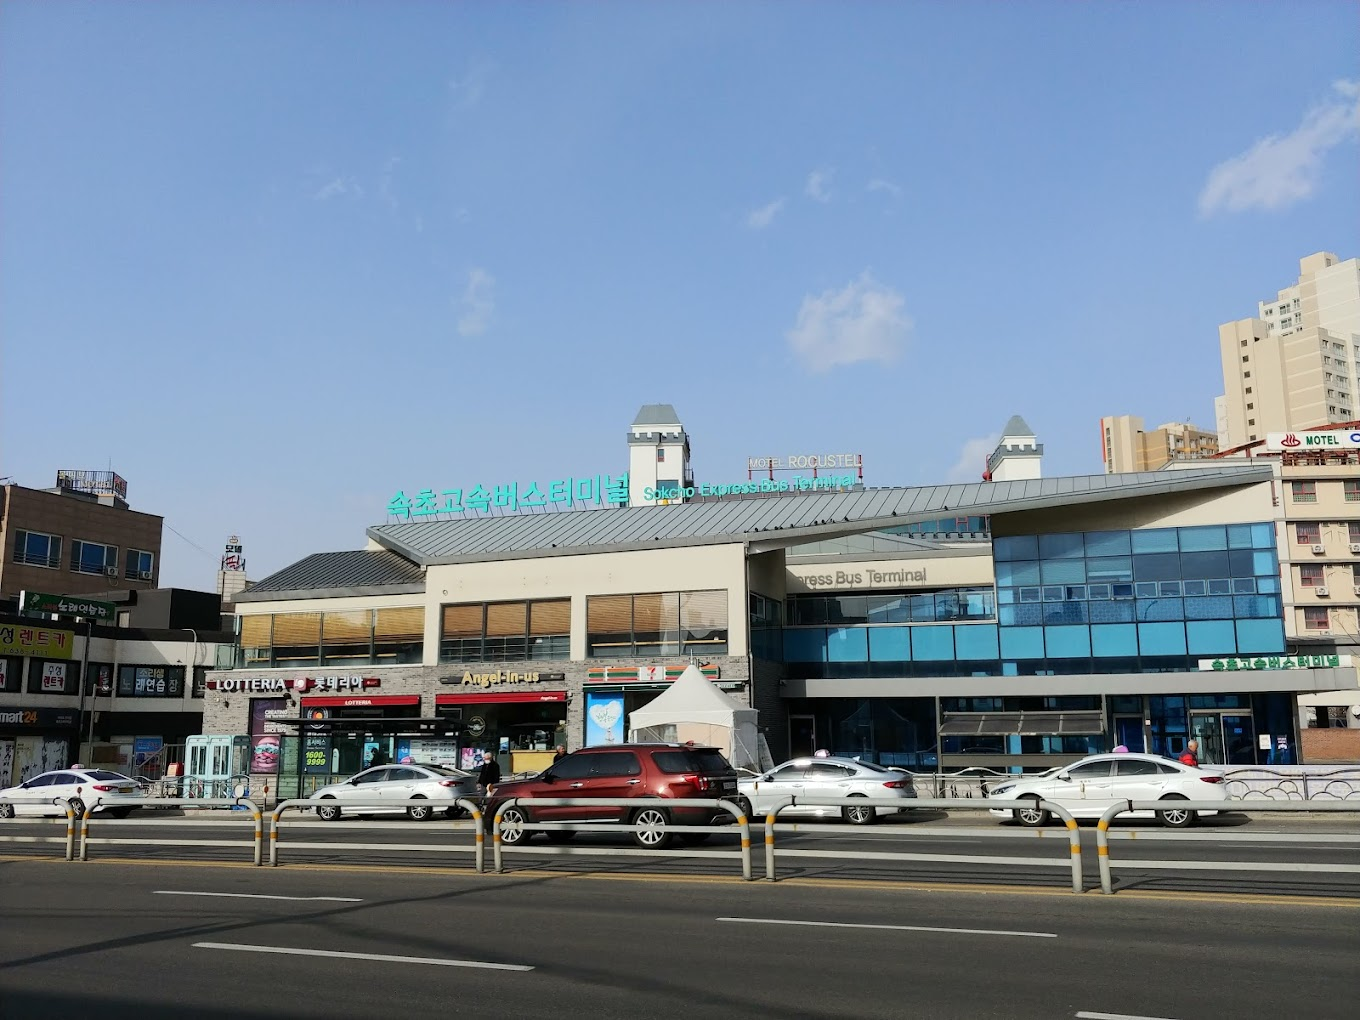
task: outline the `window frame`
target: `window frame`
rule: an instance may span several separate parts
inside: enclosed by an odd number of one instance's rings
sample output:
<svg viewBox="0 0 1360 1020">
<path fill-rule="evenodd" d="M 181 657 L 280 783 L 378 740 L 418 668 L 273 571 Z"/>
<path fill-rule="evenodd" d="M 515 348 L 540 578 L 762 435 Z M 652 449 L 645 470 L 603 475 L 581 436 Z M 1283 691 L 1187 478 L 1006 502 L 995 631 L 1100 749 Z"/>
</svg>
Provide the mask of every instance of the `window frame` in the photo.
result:
<svg viewBox="0 0 1360 1020">
<path fill-rule="evenodd" d="M 571 623 L 571 599 L 567 597 L 476 602 L 448 603 L 440 605 L 439 663 L 453 663 L 559 661 L 570 659 Z M 508 607 L 522 606 L 524 611 L 524 629 L 522 635 L 487 635 L 488 624 L 493 607 Z M 480 635 L 451 637 L 445 633 L 447 611 L 455 608 L 480 610 Z M 567 609 L 566 631 L 561 633 L 535 634 L 534 611 L 537 606 L 565 604 Z M 508 651 L 513 641 L 521 642 L 522 655 L 512 656 Z M 503 642 L 499 654 L 488 654 L 490 641 Z"/>
<path fill-rule="evenodd" d="M 27 529 L 15 529 L 15 539 L 12 549 L 12 561 L 19 565 L 39 567 L 43 569 L 61 569 L 63 536 Z M 45 557 L 38 558 L 27 551 L 27 540 L 32 536 L 40 537 L 47 540 L 48 551 Z M 20 552 L 21 541 L 25 551 Z"/>
<path fill-rule="evenodd" d="M 155 552 L 130 547 L 125 550 L 124 557 L 124 577 L 133 580 L 153 580 L 155 571 Z M 143 557 L 147 565 L 144 570 L 142 566 Z M 137 562 L 134 566 L 134 557 Z M 140 575 L 147 574 L 145 578 Z"/>
<path fill-rule="evenodd" d="M 1317 503 L 1316 481 L 1297 481 L 1290 481 L 1291 503 Z"/>
<path fill-rule="evenodd" d="M 1329 607 L 1323 606 L 1305 606 L 1303 610 L 1304 632 L 1322 632 L 1331 630 L 1330 611 Z"/>
<path fill-rule="evenodd" d="M 70 558 L 70 572 L 95 576 L 107 575 L 110 569 L 118 571 L 120 547 L 106 543 L 77 539 L 73 539 L 71 543 Z M 85 547 L 98 547 L 103 550 L 102 563 L 98 569 L 87 568 L 84 562 L 83 551 Z"/>
</svg>

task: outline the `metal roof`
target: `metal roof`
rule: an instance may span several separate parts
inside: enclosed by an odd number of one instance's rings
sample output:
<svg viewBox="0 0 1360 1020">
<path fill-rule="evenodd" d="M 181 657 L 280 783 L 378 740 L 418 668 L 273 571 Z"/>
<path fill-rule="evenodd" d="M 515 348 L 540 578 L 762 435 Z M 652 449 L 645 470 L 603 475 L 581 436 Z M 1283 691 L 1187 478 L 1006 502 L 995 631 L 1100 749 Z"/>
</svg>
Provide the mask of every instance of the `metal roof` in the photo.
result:
<svg viewBox="0 0 1360 1020">
<path fill-rule="evenodd" d="M 846 492 L 795 494 L 755 499 L 738 498 L 669 505 L 653 505 L 531 515 L 488 516 L 372 526 L 366 532 L 371 539 L 417 563 L 429 565 L 700 545 L 746 543 L 756 552 L 806 543 L 820 538 L 857 533 L 955 515 L 994 514 L 1245 485 L 1272 479 L 1270 467 L 1245 466 L 1235 469 L 1096 475 L 899 488 L 873 488 Z"/>
<path fill-rule="evenodd" d="M 424 593 L 424 569 L 408 558 L 386 550 L 353 550 L 313 554 L 261 580 L 234 597 L 236 602 L 278 600 L 283 592 L 304 592 L 307 598 L 377 593 Z"/>
<path fill-rule="evenodd" d="M 646 425 L 676 425 L 681 423 L 673 405 L 667 404 L 644 404 L 631 424 L 635 426 Z"/>
<path fill-rule="evenodd" d="M 1009 436 L 1014 437 L 1035 437 L 1035 433 L 1020 415 L 1013 415 L 1008 421 L 1001 433 L 1003 437 Z"/>
</svg>

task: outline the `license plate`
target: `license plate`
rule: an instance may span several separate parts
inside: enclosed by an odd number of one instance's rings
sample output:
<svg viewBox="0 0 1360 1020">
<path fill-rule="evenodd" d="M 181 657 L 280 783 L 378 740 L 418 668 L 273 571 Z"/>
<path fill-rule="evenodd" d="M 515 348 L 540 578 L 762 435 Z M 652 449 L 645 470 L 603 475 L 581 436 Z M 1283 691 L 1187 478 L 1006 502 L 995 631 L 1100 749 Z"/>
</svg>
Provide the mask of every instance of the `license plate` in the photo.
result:
<svg viewBox="0 0 1360 1020">
<path fill-rule="evenodd" d="M 722 786 L 722 792 L 727 793 L 735 793 L 737 789 L 737 785 L 734 783 L 724 783 Z"/>
<path fill-rule="evenodd" d="M 122 794 L 131 794 L 135 792 L 135 788 L 129 787 L 124 788 L 118 788 L 115 792 Z"/>
</svg>

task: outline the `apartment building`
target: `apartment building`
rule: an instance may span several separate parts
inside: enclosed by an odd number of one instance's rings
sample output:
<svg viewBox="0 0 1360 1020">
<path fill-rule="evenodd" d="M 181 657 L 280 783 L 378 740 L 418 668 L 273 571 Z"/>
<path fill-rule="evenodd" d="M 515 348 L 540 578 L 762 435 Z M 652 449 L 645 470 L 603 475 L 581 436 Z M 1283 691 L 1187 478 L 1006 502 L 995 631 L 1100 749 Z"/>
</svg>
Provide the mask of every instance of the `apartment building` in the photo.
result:
<svg viewBox="0 0 1360 1020">
<path fill-rule="evenodd" d="M 1217 433 L 1203 430 L 1189 423 L 1170 422 L 1149 431 L 1145 429 L 1143 418 L 1134 415 L 1105 416 L 1101 420 L 1102 456 L 1107 474 L 1158 470 L 1174 460 L 1196 460 L 1217 455 L 1219 449 Z"/>
<path fill-rule="evenodd" d="M 126 481 L 112 471 L 59 471 L 53 488 L 42 490 L 9 483 L 0 487 L 0 607 L 13 604 L 23 589 L 66 595 L 80 595 L 113 590 L 142 590 L 156 588 L 159 574 L 163 518 L 128 508 Z"/>
<path fill-rule="evenodd" d="M 1215 407 L 1221 417 L 1220 442 L 1226 449 L 1254 442 L 1273 432 L 1313 428 L 1347 422 L 1360 415 L 1360 376 L 1356 373 L 1360 355 L 1360 259 L 1340 260 L 1334 253 L 1319 252 L 1302 259 L 1297 283 L 1279 291 L 1274 299 L 1258 302 L 1256 316 L 1219 325 L 1219 342 L 1225 392 Z"/>
</svg>

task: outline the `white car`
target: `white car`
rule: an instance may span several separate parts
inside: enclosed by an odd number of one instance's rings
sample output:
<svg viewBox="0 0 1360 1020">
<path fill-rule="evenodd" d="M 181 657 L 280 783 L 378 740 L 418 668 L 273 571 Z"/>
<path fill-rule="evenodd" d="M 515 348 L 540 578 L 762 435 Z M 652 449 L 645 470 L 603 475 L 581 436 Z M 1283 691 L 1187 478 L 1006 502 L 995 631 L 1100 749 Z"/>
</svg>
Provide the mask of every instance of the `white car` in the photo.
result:
<svg viewBox="0 0 1360 1020">
<path fill-rule="evenodd" d="M 740 778 L 738 784 L 739 797 L 748 813 L 759 819 L 777 804 L 794 798 L 795 805 L 781 811 L 778 818 L 809 817 L 839 817 L 852 824 L 870 824 L 880 817 L 908 810 L 916 796 L 911 777 L 900 771 L 854 759 L 830 757 L 797 758 L 758 776 Z M 838 807 L 797 804 L 797 799 L 851 797 L 865 799 L 865 805 Z"/>
<path fill-rule="evenodd" d="M 476 777 L 464 772 L 435 765 L 413 764 L 371 766 L 348 780 L 319 788 L 307 799 L 318 802 L 317 815 L 323 821 L 335 821 L 341 817 L 346 801 L 365 802 L 364 806 L 349 808 L 351 814 L 362 815 L 404 813 L 413 820 L 421 821 L 433 817 L 436 810 L 442 808 L 448 817 L 454 817 L 461 811 L 452 803 L 461 798 L 474 798 L 478 795 Z M 385 799 L 395 801 L 418 799 L 432 801 L 429 806 L 420 805 L 383 807 L 380 802 Z"/>
<path fill-rule="evenodd" d="M 1079 819 L 1097 818 L 1118 801 L 1167 801 L 1167 808 L 1157 811 L 1134 811 L 1120 817 L 1157 818 L 1164 826 L 1183 827 L 1193 824 L 1198 815 L 1215 815 L 1218 811 L 1197 811 L 1174 807 L 1176 800 L 1225 802 L 1229 799 L 1221 776 L 1152 754 L 1121 752 L 1090 756 L 1065 767 L 1041 775 L 1020 777 L 1000 783 L 989 794 L 988 801 L 1020 806 L 991 808 L 994 817 L 1013 818 L 1024 826 L 1041 826 L 1049 822 L 1049 812 L 1036 806 L 1040 800 L 1058 804 Z"/>
<path fill-rule="evenodd" d="M 101 769 L 89 769 L 77 766 L 70 769 L 46 772 L 33 777 L 16 787 L 0 790 L 0 818 L 11 818 L 17 815 L 65 816 L 68 803 L 78 817 L 83 816 L 86 806 L 97 803 L 93 813 L 106 811 L 114 817 L 124 818 L 145 801 L 145 792 L 136 780 L 118 773 Z"/>
</svg>

